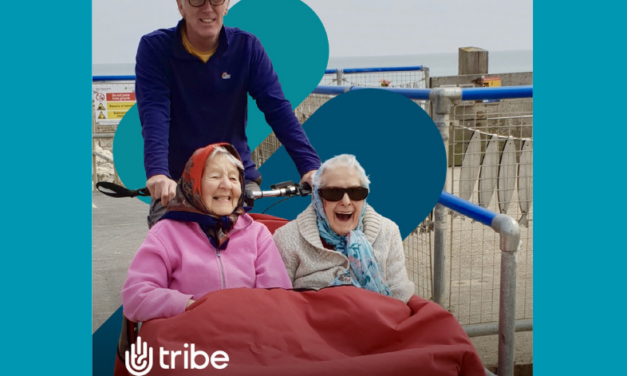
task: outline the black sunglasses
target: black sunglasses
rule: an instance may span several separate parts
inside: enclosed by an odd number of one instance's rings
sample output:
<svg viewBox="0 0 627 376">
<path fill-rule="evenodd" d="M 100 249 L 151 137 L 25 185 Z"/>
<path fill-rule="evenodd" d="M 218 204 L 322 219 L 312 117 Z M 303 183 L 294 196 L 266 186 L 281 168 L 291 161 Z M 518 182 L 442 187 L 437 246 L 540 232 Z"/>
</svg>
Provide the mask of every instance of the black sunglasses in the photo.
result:
<svg viewBox="0 0 627 376">
<path fill-rule="evenodd" d="M 200 7 L 204 5 L 206 1 L 209 1 L 210 4 L 214 6 L 218 6 L 224 4 L 225 0 L 189 0 L 190 5 L 194 7 Z"/>
<path fill-rule="evenodd" d="M 356 201 L 360 201 L 366 199 L 369 193 L 368 189 L 363 187 L 353 187 L 349 188 L 323 188 L 319 189 L 319 196 L 328 201 L 335 202 L 342 200 L 345 194 L 347 193 L 350 199 Z"/>
</svg>

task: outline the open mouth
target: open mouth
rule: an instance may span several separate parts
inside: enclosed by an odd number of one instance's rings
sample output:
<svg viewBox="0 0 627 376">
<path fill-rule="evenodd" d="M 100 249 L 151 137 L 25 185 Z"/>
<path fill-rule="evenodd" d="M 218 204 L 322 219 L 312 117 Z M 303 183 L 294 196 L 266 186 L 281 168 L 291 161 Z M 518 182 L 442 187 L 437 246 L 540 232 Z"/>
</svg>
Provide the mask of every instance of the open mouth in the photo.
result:
<svg viewBox="0 0 627 376">
<path fill-rule="evenodd" d="M 214 22 L 216 20 L 214 19 L 200 19 L 201 23 L 210 24 Z"/>
<path fill-rule="evenodd" d="M 335 212 L 336 219 L 337 219 L 341 222 L 345 222 L 350 221 L 351 217 L 352 219 L 353 213 L 351 212 Z"/>
<path fill-rule="evenodd" d="M 213 199 L 219 202 L 229 202 L 231 201 L 231 197 L 229 196 L 217 196 L 213 197 Z"/>
</svg>

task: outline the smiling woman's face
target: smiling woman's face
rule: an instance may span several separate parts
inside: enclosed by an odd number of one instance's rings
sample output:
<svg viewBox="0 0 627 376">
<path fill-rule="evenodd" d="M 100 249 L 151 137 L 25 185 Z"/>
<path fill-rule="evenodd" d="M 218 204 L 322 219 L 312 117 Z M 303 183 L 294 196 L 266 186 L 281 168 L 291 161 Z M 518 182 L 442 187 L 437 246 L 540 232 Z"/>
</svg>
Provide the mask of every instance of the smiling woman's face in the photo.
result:
<svg viewBox="0 0 627 376">
<path fill-rule="evenodd" d="M 219 216 L 231 215 L 237 206 L 241 193 L 241 186 L 239 170 L 234 164 L 230 162 L 224 154 L 217 154 L 205 164 L 201 185 L 203 203 L 208 210 Z"/>
<path fill-rule="evenodd" d="M 340 201 L 334 202 L 322 199 L 325 213 L 332 229 L 339 235 L 346 236 L 351 231 L 357 228 L 361 212 L 364 204 L 364 200 L 355 201 L 350 199 L 346 193 Z M 355 169 L 340 166 L 331 169 L 325 170 L 322 177 L 323 183 L 323 188 L 342 188 L 361 187 L 362 185 L 357 172 Z"/>
</svg>

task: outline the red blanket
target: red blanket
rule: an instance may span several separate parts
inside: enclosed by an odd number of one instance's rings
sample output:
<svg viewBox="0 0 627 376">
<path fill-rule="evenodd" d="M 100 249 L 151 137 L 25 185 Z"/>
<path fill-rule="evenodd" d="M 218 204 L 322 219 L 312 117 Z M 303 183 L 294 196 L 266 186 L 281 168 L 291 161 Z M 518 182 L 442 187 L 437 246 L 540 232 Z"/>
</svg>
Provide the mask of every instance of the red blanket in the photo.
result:
<svg viewBox="0 0 627 376">
<path fill-rule="evenodd" d="M 415 296 L 405 305 L 401 301 L 358 288 L 343 286 L 314 291 L 297 292 L 278 289 L 230 289 L 213 292 L 200 299 L 183 314 L 173 318 L 152 320 L 144 324 L 140 331 L 141 339 L 154 349 L 153 365 L 149 375 L 195 374 L 276 376 L 283 375 L 301 375 L 324 376 L 329 375 L 484 375 L 483 367 L 470 340 L 452 315 L 436 304 Z M 190 354 L 190 343 L 210 356 L 217 350 L 227 352 L 229 359 L 227 367 L 221 370 L 213 368 L 210 362 L 204 370 L 184 369 L 184 353 Z M 160 366 L 159 347 L 167 351 L 181 351 L 181 355 L 175 358 L 175 369 L 164 369 Z M 196 356 L 196 364 L 204 364 L 204 357 Z M 170 356 L 164 356 L 164 364 L 170 365 Z"/>
</svg>

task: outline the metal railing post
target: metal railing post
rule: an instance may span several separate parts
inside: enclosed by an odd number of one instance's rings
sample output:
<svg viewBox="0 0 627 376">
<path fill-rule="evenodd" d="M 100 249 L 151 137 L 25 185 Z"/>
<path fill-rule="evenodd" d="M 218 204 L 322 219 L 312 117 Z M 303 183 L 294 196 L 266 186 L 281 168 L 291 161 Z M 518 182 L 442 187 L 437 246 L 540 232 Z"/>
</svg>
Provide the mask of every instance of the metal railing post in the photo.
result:
<svg viewBox="0 0 627 376">
<path fill-rule="evenodd" d="M 425 88 L 430 88 L 430 69 L 427 67 L 423 67 L 424 76 L 425 82 Z"/>
<path fill-rule="evenodd" d="M 438 203 L 435 208 L 434 241 L 433 300 L 444 307 L 444 296 L 446 284 L 445 271 L 446 233 L 448 228 L 446 210 L 444 206 Z M 449 141 L 450 109 L 453 101 L 461 99 L 462 92 L 460 88 L 439 88 L 431 90 L 429 97 L 433 107 L 433 119 L 442 137 L 445 147 L 446 158 L 448 159 Z M 444 191 L 448 192 L 448 175 L 444 185 Z M 448 170 L 448 160 L 446 165 Z"/>
<path fill-rule="evenodd" d="M 500 234 L 501 264 L 500 291 L 499 324 L 498 367 L 498 376 L 514 376 L 514 349 L 515 327 L 516 269 L 516 253 L 520 245 L 520 231 L 519 224 L 512 218 L 503 214 L 499 214 L 494 219 L 492 223 L 492 228 Z"/>
<path fill-rule="evenodd" d="M 343 69 L 338 69 L 337 68 L 336 73 L 337 86 L 343 86 Z"/>
<path fill-rule="evenodd" d="M 424 77 L 424 87 L 425 89 L 429 89 L 431 85 L 430 84 L 430 69 L 427 67 L 423 67 Z M 427 114 L 431 114 L 430 106 L 432 105 L 430 101 L 424 101 L 425 105 L 424 109 Z"/>
</svg>

